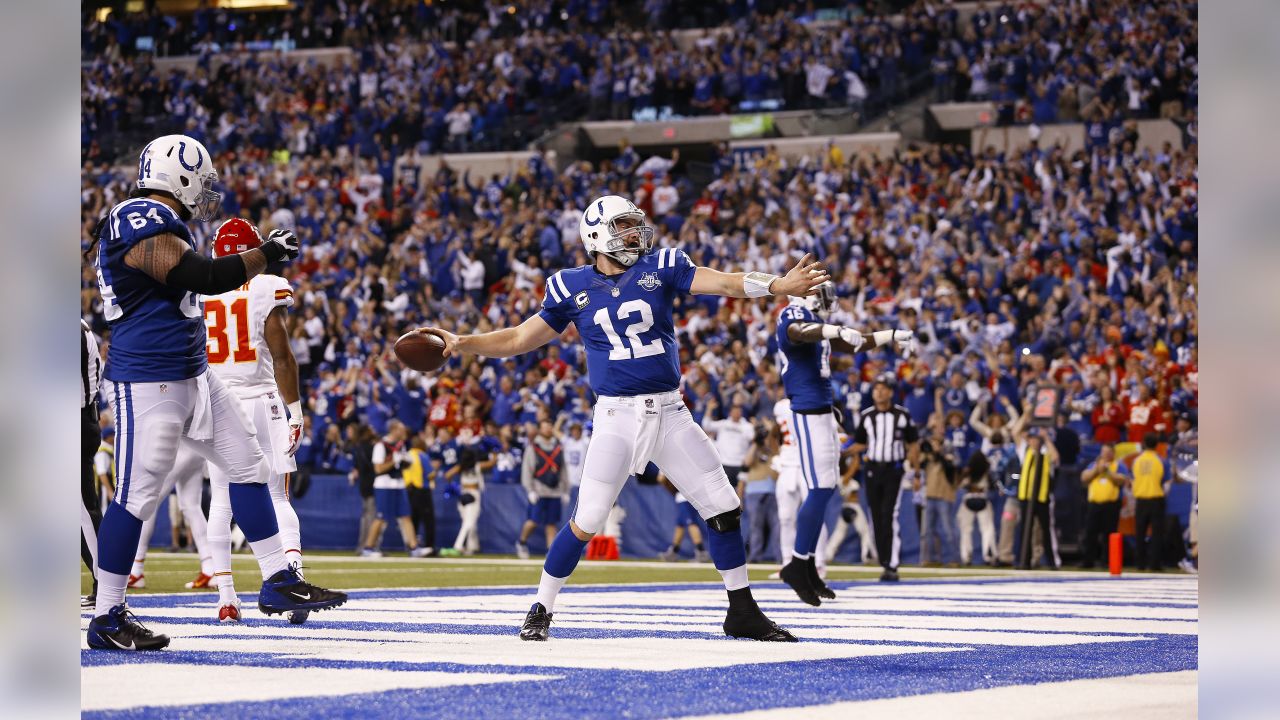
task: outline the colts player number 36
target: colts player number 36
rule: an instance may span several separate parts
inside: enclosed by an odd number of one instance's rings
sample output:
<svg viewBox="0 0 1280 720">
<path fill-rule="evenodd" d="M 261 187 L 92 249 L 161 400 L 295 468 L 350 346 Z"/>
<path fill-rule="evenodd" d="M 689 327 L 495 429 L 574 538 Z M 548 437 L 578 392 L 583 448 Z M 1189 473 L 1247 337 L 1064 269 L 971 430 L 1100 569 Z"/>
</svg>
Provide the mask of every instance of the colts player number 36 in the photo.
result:
<svg viewBox="0 0 1280 720">
<path fill-rule="evenodd" d="M 653 232 L 642 211 L 626 198 L 610 195 L 593 200 L 580 218 L 580 235 L 592 264 L 558 271 L 547 280 L 542 310 L 516 327 L 480 334 L 459 336 L 439 328 L 420 328 L 443 338 L 446 355 L 469 353 L 489 357 L 512 357 L 544 346 L 574 323 L 586 347 L 589 384 L 598 397 L 594 412 L 594 431 L 586 454 L 575 515 L 550 546 L 536 597 L 519 634 L 525 640 L 547 640 L 556 596 L 577 564 L 588 539 L 600 531 L 627 477 L 654 462 L 708 523 L 710 553 L 728 591 L 729 608 L 723 629 L 730 636 L 772 641 L 795 641 L 792 635 L 765 617 L 750 593 L 740 521 L 741 507 L 712 443 L 691 416 L 678 391 L 681 374 L 673 325 L 673 302 L 677 294 L 708 294 L 741 298 L 807 295 L 828 278 L 825 269 L 807 255 L 784 277 L 761 273 L 726 273 L 697 265 L 679 248 L 653 249 Z"/>
</svg>

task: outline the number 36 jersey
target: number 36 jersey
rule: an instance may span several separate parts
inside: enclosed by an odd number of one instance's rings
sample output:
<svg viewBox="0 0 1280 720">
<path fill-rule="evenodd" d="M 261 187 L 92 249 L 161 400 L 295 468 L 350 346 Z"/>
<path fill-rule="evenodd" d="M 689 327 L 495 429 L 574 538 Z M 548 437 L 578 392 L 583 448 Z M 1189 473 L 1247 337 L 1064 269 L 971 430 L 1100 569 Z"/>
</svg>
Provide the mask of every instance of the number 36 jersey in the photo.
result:
<svg viewBox="0 0 1280 720">
<path fill-rule="evenodd" d="M 581 335 L 586 351 L 590 387 L 599 396 L 629 396 L 678 390 L 681 375 L 673 322 L 673 301 L 677 293 L 689 294 L 696 267 L 683 251 L 673 248 L 660 248 L 639 258 L 635 264 L 619 275 L 606 276 L 590 265 L 558 271 L 549 278 L 540 315 L 555 331 L 562 332 L 572 321 Z"/>
<path fill-rule="evenodd" d="M 140 241 L 164 234 L 172 234 L 191 246 L 192 238 L 186 225 L 171 208 L 160 202 L 145 198 L 134 198 L 120 203 L 113 208 L 100 229 L 98 238 L 97 277 L 105 317 L 111 331 L 110 346 L 104 371 L 104 378 L 117 382 L 158 382 L 188 379 L 200 375 L 206 368 L 204 320 L 199 295 L 164 285 L 140 270 L 127 266 L 125 256 Z"/>
<path fill-rule="evenodd" d="M 277 307 L 291 307 L 294 301 L 291 287 L 286 279 L 275 275 L 259 274 L 238 289 L 215 296 L 205 296 L 204 301 L 208 340 L 208 363 L 213 372 L 241 398 L 251 397 L 277 391 L 272 355 L 265 339 L 265 326 L 268 315 Z"/>
</svg>

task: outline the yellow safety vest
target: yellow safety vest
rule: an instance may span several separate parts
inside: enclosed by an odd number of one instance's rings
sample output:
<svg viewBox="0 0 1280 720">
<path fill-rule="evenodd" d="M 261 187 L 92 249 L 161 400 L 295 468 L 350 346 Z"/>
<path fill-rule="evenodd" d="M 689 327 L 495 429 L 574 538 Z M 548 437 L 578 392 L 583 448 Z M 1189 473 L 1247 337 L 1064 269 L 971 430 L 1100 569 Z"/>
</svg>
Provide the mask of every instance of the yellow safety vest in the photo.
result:
<svg viewBox="0 0 1280 720">
<path fill-rule="evenodd" d="M 420 452 L 415 449 L 408 452 L 410 466 L 402 471 L 402 476 L 405 483 L 406 487 L 410 487 L 419 488 L 423 487 L 423 469 L 421 456 Z"/>
<path fill-rule="evenodd" d="M 1106 466 L 1104 470 L 1094 477 L 1088 486 L 1087 499 L 1089 503 L 1106 503 L 1118 501 L 1120 497 L 1120 484 L 1115 480 L 1120 477 L 1118 461 L 1113 461 Z"/>
<path fill-rule="evenodd" d="M 1029 449 L 1024 459 L 1019 482 L 1018 499 L 1024 501 L 1028 500 L 1031 496 L 1033 487 L 1038 487 L 1036 502 L 1047 503 L 1049 496 L 1049 480 L 1052 469 L 1050 457 L 1041 449 L 1037 452 Z M 1033 485 L 1033 468 L 1038 469 L 1038 475 L 1035 479 L 1039 486 Z M 1037 465 L 1036 457 L 1043 458 Z"/>
<path fill-rule="evenodd" d="M 1164 477 L 1164 465 L 1156 452 L 1152 450 L 1146 450 L 1133 461 L 1133 473 L 1134 477 L 1133 494 L 1136 499 L 1152 499 L 1164 497 L 1163 481 Z"/>
</svg>

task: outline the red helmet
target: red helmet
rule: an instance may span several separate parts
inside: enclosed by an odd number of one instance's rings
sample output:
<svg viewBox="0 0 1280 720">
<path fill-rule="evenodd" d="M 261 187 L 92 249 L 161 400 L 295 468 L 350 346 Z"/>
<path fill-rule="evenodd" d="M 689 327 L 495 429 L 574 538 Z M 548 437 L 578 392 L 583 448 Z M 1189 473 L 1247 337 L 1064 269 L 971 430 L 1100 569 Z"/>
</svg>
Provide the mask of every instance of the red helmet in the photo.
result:
<svg viewBox="0 0 1280 720">
<path fill-rule="evenodd" d="M 213 244 L 213 257 L 221 257 L 241 253 L 259 247 L 263 241 L 256 227 L 247 220 L 240 218 L 231 218 L 223 223 L 216 232 Z"/>
</svg>

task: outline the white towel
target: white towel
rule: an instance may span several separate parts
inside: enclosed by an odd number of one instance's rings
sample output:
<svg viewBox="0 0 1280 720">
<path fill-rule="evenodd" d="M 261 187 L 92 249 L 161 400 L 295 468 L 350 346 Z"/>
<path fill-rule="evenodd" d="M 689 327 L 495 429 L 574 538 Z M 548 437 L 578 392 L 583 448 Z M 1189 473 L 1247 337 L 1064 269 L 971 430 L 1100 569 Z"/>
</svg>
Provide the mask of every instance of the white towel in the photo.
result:
<svg viewBox="0 0 1280 720">
<path fill-rule="evenodd" d="M 639 474 L 643 472 L 651 459 L 659 439 L 662 414 L 662 404 L 660 396 L 635 396 L 635 411 L 637 415 L 637 435 L 630 470 L 634 474 Z"/>
<path fill-rule="evenodd" d="M 213 440 L 213 415 L 211 405 L 208 371 L 196 376 L 196 396 L 193 403 L 193 413 L 187 436 L 193 440 L 204 441 Z"/>
</svg>

